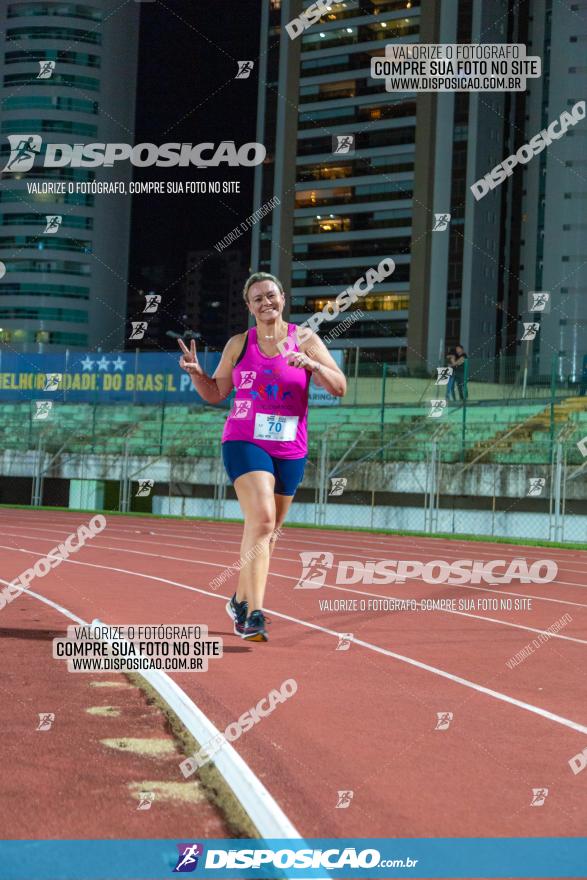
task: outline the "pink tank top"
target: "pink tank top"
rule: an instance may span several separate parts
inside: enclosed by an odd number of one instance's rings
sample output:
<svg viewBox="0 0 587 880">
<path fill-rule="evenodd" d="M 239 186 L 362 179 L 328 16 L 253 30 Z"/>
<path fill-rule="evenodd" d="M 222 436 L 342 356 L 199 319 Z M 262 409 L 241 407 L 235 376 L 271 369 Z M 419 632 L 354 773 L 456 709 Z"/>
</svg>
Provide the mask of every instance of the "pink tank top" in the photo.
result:
<svg viewBox="0 0 587 880">
<path fill-rule="evenodd" d="M 304 458 L 307 454 L 307 420 L 309 387 L 311 375 L 306 369 L 291 366 L 281 354 L 271 357 L 264 355 L 257 344 L 257 330 L 255 326 L 248 331 L 247 346 L 244 356 L 231 372 L 236 393 L 232 407 L 224 427 L 222 442 L 233 441 L 247 441 L 253 443 L 277 458 L 292 459 Z M 288 337 L 292 336 L 296 329 L 296 324 L 288 324 Z M 296 343 L 293 350 L 299 351 Z"/>
</svg>

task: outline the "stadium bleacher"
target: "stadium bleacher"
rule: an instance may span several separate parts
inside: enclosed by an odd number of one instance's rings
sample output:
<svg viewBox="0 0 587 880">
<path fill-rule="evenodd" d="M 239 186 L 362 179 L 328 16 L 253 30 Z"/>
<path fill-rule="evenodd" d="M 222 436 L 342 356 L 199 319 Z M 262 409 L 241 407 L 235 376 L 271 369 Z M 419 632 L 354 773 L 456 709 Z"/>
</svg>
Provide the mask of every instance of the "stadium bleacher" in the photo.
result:
<svg viewBox="0 0 587 880">
<path fill-rule="evenodd" d="M 570 422 L 575 425 L 578 437 L 587 432 L 587 397 L 571 397 L 553 406 L 553 432 L 551 432 L 551 408 L 542 404 L 517 402 L 511 405 L 469 404 L 464 418 L 462 405 L 449 406 L 441 419 L 428 418 L 426 406 L 385 406 L 383 413 L 379 406 L 351 406 L 311 407 L 309 419 L 309 447 L 311 459 L 317 455 L 323 440 L 327 436 L 329 460 L 333 462 L 345 455 L 347 460 L 357 460 L 376 452 L 380 461 L 423 461 L 433 432 L 442 424 L 441 452 L 443 461 L 478 460 L 500 463 L 549 463 L 551 440 L 559 425 Z M 33 402 L 23 402 L 18 404 L 0 403 L 0 449 L 24 450 L 37 448 L 40 442 L 45 450 L 121 455 L 127 450 L 131 455 L 194 457 L 216 457 L 227 409 L 195 406 L 104 405 L 55 403 L 49 419 L 33 420 Z"/>
</svg>

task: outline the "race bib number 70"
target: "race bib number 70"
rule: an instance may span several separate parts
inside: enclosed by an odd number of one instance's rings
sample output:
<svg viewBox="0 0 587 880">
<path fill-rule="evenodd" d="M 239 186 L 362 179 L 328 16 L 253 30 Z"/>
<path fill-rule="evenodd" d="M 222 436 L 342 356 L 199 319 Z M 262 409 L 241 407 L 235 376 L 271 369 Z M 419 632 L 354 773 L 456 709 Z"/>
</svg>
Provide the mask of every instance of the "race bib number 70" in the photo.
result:
<svg viewBox="0 0 587 880">
<path fill-rule="evenodd" d="M 263 440 L 287 442 L 296 440 L 297 428 L 299 418 L 296 416 L 281 416 L 257 413 L 255 419 L 255 423 L 254 438 Z"/>
</svg>

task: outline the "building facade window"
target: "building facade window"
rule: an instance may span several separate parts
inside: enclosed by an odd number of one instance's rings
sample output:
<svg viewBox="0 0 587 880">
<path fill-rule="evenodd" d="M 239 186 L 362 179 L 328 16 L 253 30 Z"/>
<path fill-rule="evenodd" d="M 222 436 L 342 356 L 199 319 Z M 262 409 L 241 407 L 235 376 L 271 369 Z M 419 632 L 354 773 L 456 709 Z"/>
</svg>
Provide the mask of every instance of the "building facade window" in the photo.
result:
<svg viewBox="0 0 587 880">
<path fill-rule="evenodd" d="M 6 42 L 12 42 L 29 39 L 56 40 L 65 40 L 72 43 L 80 42 L 101 45 L 101 33 L 85 30 L 72 28 L 60 27 L 38 26 L 26 26 L 28 27 L 9 28 L 6 32 Z"/>
<path fill-rule="evenodd" d="M 31 259 L 14 260 L 6 259 L 5 264 L 8 272 L 55 273 L 77 275 L 90 275 L 90 265 L 71 261 L 65 261 L 29 260 Z"/>
<path fill-rule="evenodd" d="M 22 132 L 25 127 L 35 131 L 80 135 L 84 137 L 97 137 L 97 126 L 63 120 L 47 120 L 15 119 L 13 120 L 5 120 L 2 124 L 2 132 L 7 134 L 18 133 Z"/>
<path fill-rule="evenodd" d="M 82 99 L 53 96 L 40 96 L 29 96 L 25 97 L 17 96 L 8 97 L 2 100 L 1 104 L 3 111 L 27 109 L 52 109 L 67 112 L 75 112 L 86 113 L 95 115 L 99 113 L 99 105 L 97 101 L 90 101 Z"/>
<path fill-rule="evenodd" d="M 35 87 L 48 86 L 64 86 L 89 91 L 99 91 L 100 87 L 100 82 L 95 78 L 56 73 L 49 79 L 39 80 L 35 78 L 29 73 L 17 73 L 4 75 L 3 84 L 5 88 L 11 88 L 15 86 L 21 86 L 34 84 Z"/>
<path fill-rule="evenodd" d="M 72 18 L 77 18 L 96 21 L 102 21 L 102 11 L 92 6 L 72 3 L 46 2 L 30 2 L 32 3 L 14 4 L 9 4 L 7 18 L 19 17 L 42 16 L 58 16 Z"/>
<path fill-rule="evenodd" d="M 4 61 L 6 65 L 17 63 L 35 63 L 47 60 L 52 60 L 66 64 L 98 68 L 101 66 L 101 61 L 100 56 L 96 55 L 64 50 L 48 49 L 44 51 L 38 50 L 23 50 L 13 51 L 5 53 Z M 51 79 L 52 83 L 55 79 L 55 74 Z"/>
<path fill-rule="evenodd" d="M 0 226 L 23 225 L 29 225 L 33 224 L 38 225 L 45 224 L 45 215 L 30 213 L 15 212 L 0 214 Z M 93 227 L 93 219 L 90 217 L 85 217 L 73 215 L 67 215 L 62 218 L 61 228 L 78 228 L 90 231 Z"/>
<path fill-rule="evenodd" d="M 32 320 L 63 321 L 73 323 L 88 323 L 88 312 L 74 309 L 22 307 L 8 307 L 0 306 L 0 319 L 11 320 L 25 319 Z"/>
<path fill-rule="evenodd" d="M 45 236 L 26 236 L 0 236 L 0 247 L 21 249 L 32 248 L 36 250 L 43 251 L 55 250 L 81 252 L 92 244 L 89 240 L 80 240 L 60 237 L 55 235 Z"/>
<path fill-rule="evenodd" d="M 90 292 L 89 288 L 70 285 L 33 284 L 22 283 L 18 284 L 5 284 L 0 287 L 0 297 L 24 296 L 28 298 L 35 297 L 58 297 L 84 300 L 88 300 Z"/>
</svg>

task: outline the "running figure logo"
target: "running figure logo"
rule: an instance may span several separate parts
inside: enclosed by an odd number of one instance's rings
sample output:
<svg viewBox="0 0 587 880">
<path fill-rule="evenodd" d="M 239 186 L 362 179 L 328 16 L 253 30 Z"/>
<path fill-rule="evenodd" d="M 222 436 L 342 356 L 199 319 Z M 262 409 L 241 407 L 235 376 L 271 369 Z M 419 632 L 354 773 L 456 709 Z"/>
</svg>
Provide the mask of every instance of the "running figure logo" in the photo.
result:
<svg viewBox="0 0 587 880">
<path fill-rule="evenodd" d="M 249 60 L 238 60 L 238 71 L 235 77 L 237 79 L 247 79 L 249 78 L 254 66 L 254 62 Z"/>
<path fill-rule="evenodd" d="M 584 770 L 587 766 L 587 747 L 580 752 L 571 758 L 568 763 L 574 775 L 577 775 Z"/>
<path fill-rule="evenodd" d="M 347 484 L 347 478 L 337 477 L 339 478 L 331 478 L 331 489 L 328 496 L 340 496 L 342 495 Z"/>
<path fill-rule="evenodd" d="M 346 651 L 350 649 L 350 646 L 353 639 L 353 633 L 340 633 L 338 636 L 338 643 L 335 650 L 340 651 Z"/>
<path fill-rule="evenodd" d="M 448 385 L 449 380 L 453 373 L 453 368 L 449 366 L 442 367 L 437 367 L 437 378 L 435 384 L 438 385 Z"/>
<path fill-rule="evenodd" d="M 51 60 L 45 61 L 39 61 L 40 68 L 40 72 L 37 76 L 38 79 L 47 79 L 51 78 L 53 73 L 55 69 L 56 62 Z"/>
<path fill-rule="evenodd" d="M 36 729 L 38 731 L 45 731 L 51 729 L 52 724 L 55 719 L 55 713 L 39 713 L 39 723 Z"/>
<path fill-rule="evenodd" d="M 155 798 L 155 792 L 139 792 L 139 803 L 136 810 L 149 810 Z"/>
<path fill-rule="evenodd" d="M 234 400 L 233 409 L 231 415 L 232 418 L 239 419 L 245 419 L 250 418 L 252 404 L 252 400 Z"/>
<path fill-rule="evenodd" d="M 447 405 L 447 401 L 444 399 L 431 399 L 430 402 L 430 410 L 427 417 L 434 418 L 439 418 L 442 416 Z"/>
<path fill-rule="evenodd" d="M 334 558 L 331 552 L 306 551 L 299 553 L 303 568 L 302 574 L 294 589 L 317 589 L 323 587 L 325 580 L 327 571 L 332 568 Z"/>
<path fill-rule="evenodd" d="M 444 231 L 447 229 L 451 219 L 451 213 L 434 213 L 434 223 L 432 231 Z"/>
<path fill-rule="evenodd" d="M 46 227 L 44 230 L 44 234 L 54 234 L 58 232 L 62 223 L 62 215 L 46 215 Z"/>
<path fill-rule="evenodd" d="M 521 341 L 531 341 L 535 339 L 538 333 L 540 328 L 540 324 L 536 322 L 527 323 L 523 322 L 524 332 L 522 336 Z"/>
<path fill-rule="evenodd" d="M 44 420 L 48 419 L 52 409 L 53 405 L 53 401 L 38 400 L 34 402 L 35 404 L 35 410 L 32 415 L 32 420 Z"/>
<path fill-rule="evenodd" d="M 240 382 L 238 388 L 241 389 L 251 389 L 254 383 L 254 381 L 257 375 L 256 371 L 250 371 L 246 370 L 240 372 Z"/>
<path fill-rule="evenodd" d="M 355 152 L 355 134 L 349 135 L 334 135 L 332 139 L 332 152 L 335 154 L 351 154 Z"/>
<path fill-rule="evenodd" d="M 40 150 L 42 143 L 42 138 L 37 135 L 9 135 L 8 138 L 10 146 L 11 152 L 9 159 L 3 171 L 27 171 L 31 169 L 34 163 L 35 156 L 40 154 Z"/>
<path fill-rule="evenodd" d="M 178 860 L 173 872 L 194 872 L 197 866 L 199 857 L 203 855 L 203 845 L 198 843 L 195 844 L 184 843 L 176 845 L 179 853 Z"/>
<path fill-rule="evenodd" d="M 143 313 L 153 313 L 157 312 L 159 304 L 161 303 L 161 295 L 153 294 L 146 294 L 146 304 Z"/>
<path fill-rule="evenodd" d="M 58 389 L 62 379 L 62 373 L 46 373 L 45 376 L 45 382 L 43 390 L 47 392 L 52 392 Z"/>
<path fill-rule="evenodd" d="M 542 291 L 531 291 L 528 293 L 529 301 L 529 305 L 528 307 L 530 312 L 548 312 L 549 310 L 550 293 Z"/>
<path fill-rule="evenodd" d="M 437 722 L 435 730 L 444 730 L 448 729 L 453 718 L 454 717 L 452 712 L 437 712 Z"/>
<path fill-rule="evenodd" d="M 143 338 L 148 326 L 148 322 L 131 322 L 132 328 L 131 335 L 129 336 L 129 340 L 139 340 Z"/>
<path fill-rule="evenodd" d="M 528 481 L 528 488 L 526 493 L 526 497 L 536 497 L 541 496 L 543 490 L 546 482 L 546 478 L 534 478 L 530 477 Z"/>
<path fill-rule="evenodd" d="M 548 796 L 549 790 L 548 788 L 535 788 L 531 790 L 533 794 L 530 806 L 534 806 L 538 807 L 543 805 L 547 796 Z"/>
<path fill-rule="evenodd" d="M 353 790 L 349 790 L 345 791 L 337 791 L 338 799 L 336 805 L 336 809 L 344 809 L 349 807 L 353 798 L 354 794 Z"/>
<path fill-rule="evenodd" d="M 147 497 L 149 496 L 154 485 L 154 480 L 144 480 L 139 482 L 139 486 L 135 497 Z"/>
</svg>

